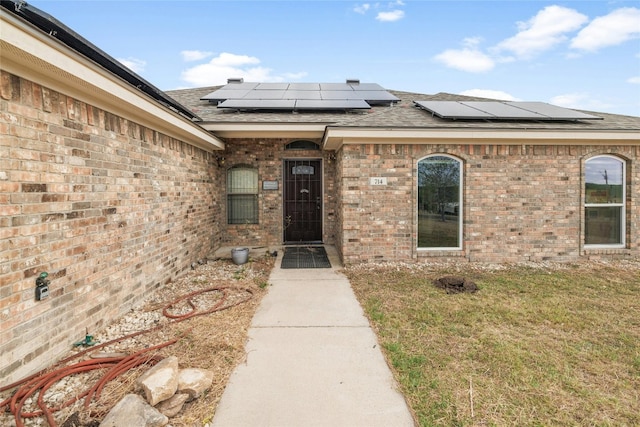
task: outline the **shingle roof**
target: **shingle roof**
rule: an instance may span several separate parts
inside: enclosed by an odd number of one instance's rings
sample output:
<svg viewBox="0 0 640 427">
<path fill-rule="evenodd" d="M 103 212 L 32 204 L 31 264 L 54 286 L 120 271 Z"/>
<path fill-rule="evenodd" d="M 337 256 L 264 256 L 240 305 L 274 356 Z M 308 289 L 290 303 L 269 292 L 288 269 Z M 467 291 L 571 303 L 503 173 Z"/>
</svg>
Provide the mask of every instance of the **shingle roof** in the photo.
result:
<svg viewBox="0 0 640 427">
<path fill-rule="evenodd" d="M 413 101 L 487 101 L 485 98 L 471 97 L 446 93 L 439 93 L 431 95 L 391 90 L 387 91 L 400 98 L 401 102 L 388 106 L 374 106 L 369 110 L 354 112 L 291 112 L 287 111 L 275 112 L 261 111 L 249 112 L 218 109 L 216 105 L 199 99 L 211 92 L 220 88 L 220 86 L 207 87 L 167 91 L 168 95 L 203 119 L 203 123 L 227 123 L 248 124 L 267 123 L 324 124 L 328 126 L 346 127 L 389 128 L 451 128 L 456 129 L 469 128 L 492 129 L 551 129 L 569 130 L 573 129 L 585 131 L 640 131 L 640 117 L 585 111 L 580 111 L 600 117 L 604 120 L 582 121 L 535 121 L 461 120 L 441 119 L 416 106 Z"/>
</svg>

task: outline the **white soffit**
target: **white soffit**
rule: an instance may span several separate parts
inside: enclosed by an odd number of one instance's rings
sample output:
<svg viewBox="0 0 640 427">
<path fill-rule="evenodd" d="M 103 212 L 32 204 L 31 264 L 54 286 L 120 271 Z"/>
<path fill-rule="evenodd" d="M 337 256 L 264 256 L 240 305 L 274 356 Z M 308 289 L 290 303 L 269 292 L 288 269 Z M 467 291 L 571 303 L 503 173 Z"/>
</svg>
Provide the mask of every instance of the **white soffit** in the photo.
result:
<svg viewBox="0 0 640 427">
<path fill-rule="evenodd" d="M 296 123 L 276 122 L 254 123 L 226 122 L 228 123 L 212 122 L 201 122 L 202 128 L 209 131 L 222 138 L 276 138 L 281 137 L 304 138 L 322 138 L 328 125 L 320 123 Z"/>
<path fill-rule="evenodd" d="M 186 118 L 168 109 L 116 76 L 26 23 L 2 11 L 0 15 L 1 33 L 2 69 L 69 96 L 128 119 L 177 139 L 190 143 L 207 151 L 224 150 L 224 143 Z"/>
</svg>

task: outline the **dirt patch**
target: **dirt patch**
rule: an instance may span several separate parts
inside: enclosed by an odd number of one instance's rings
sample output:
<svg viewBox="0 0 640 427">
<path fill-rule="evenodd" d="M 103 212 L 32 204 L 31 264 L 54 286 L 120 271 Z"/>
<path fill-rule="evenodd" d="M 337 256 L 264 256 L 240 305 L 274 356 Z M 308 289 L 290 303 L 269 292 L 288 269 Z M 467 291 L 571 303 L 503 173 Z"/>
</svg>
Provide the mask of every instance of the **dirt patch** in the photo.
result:
<svg viewBox="0 0 640 427">
<path fill-rule="evenodd" d="M 194 264 L 193 269 L 155 293 L 146 303 L 134 309 L 101 331 L 91 331 L 96 349 L 79 345 L 69 352 L 69 357 L 86 350 L 82 355 L 66 363 L 73 364 L 101 355 L 128 354 L 176 339 L 175 344 L 169 345 L 153 353 L 155 360 L 176 355 L 180 368 L 201 368 L 211 370 L 216 374 L 211 388 L 199 398 L 186 404 L 182 412 L 169 420 L 173 427 L 203 425 L 211 420 L 232 371 L 245 357 L 244 348 L 250 323 L 268 285 L 268 278 L 276 259 L 270 256 L 260 256 L 239 267 L 230 260 L 210 260 L 200 264 Z M 106 384 L 99 397 L 85 407 L 85 398 L 54 413 L 55 424 L 61 426 L 94 426 L 126 394 L 135 392 L 135 381 L 149 366 L 143 365 L 132 369 Z M 96 370 L 70 376 L 55 384 L 44 396 L 49 407 L 55 407 L 67 401 L 100 379 L 105 371 Z M 0 410 L 0 425 L 14 425 L 13 415 Z M 36 399 L 28 399 L 22 412 L 33 412 L 38 410 Z M 43 417 L 22 418 L 26 426 L 43 424 Z M 0 394 L 0 402 L 10 396 L 13 389 Z M 112 341 L 110 345 L 97 348 L 100 344 Z M 117 341 L 122 336 L 132 336 L 124 340 Z M 135 336 L 140 330 L 146 332 Z M 193 295 L 188 300 L 184 295 Z M 187 317 L 178 321 L 179 316 Z"/>
<path fill-rule="evenodd" d="M 434 280 L 433 283 L 436 287 L 440 288 L 445 289 L 447 293 L 462 293 L 460 292 L 474 293 L 478 291 L 478 286 L 474 282 L 463 277 L 455 276 L 446 276 Z"/>
</svg>

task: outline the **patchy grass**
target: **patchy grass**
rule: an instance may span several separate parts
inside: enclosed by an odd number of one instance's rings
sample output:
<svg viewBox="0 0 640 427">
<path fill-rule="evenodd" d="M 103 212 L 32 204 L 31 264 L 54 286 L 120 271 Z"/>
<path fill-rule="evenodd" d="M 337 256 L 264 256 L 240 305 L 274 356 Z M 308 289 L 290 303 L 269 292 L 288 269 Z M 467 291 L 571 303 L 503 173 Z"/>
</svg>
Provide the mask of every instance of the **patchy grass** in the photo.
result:
<svg viewBox="0 0 640 427">
<path fill-rule="evenodd" d="M 378 336 L 381 345 L 398 381 L 421 426 L 517 425 L 522 426 L 565 425 L 627 426 L 640 425 L 640 263 L 636 262 L 563 265 L 490 267 L 473 265 L 370 265 L 349 267 L 345 271 Z M 475 294 L 448 294 L 432 285 L 432 280 L 450 274 L 466 277 L 476 282 L 481 289 Z"/>
</svg>

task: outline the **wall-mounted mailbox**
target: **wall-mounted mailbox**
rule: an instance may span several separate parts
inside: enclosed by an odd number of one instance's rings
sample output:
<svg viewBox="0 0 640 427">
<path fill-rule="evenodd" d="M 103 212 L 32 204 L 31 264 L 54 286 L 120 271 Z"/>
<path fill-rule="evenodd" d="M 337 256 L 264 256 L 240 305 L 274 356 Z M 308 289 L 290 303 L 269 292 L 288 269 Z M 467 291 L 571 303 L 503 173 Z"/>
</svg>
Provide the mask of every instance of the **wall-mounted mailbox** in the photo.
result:
<svg viewBox="0 0 640 427">
<path fill-rule="evenodd" d="M 43 271 L 36 280 L 36 284 L 35 297 L 37 301 L 39 301 L 49 296 L 49 286 L 50 282 L 47 278 L 49 273 Z"/>
<path fill-rule="evenodd" d="M 265 181 L 267 180 L 263 181 L 263 190 L 278 190 L 278 181 Z"/>
</svg>

